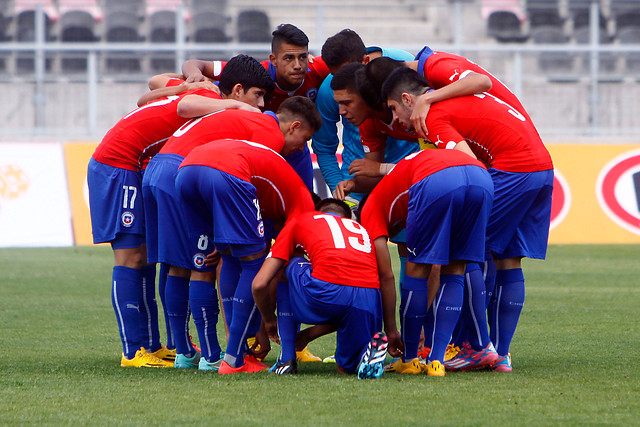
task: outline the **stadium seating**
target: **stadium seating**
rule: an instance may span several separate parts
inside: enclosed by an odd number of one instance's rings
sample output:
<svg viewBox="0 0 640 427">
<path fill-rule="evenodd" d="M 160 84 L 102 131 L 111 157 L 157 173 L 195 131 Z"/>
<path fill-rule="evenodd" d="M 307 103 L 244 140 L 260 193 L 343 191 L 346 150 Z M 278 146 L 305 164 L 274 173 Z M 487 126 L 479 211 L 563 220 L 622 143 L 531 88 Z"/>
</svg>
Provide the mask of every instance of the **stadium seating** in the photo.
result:
<svg viewBox="0 0 640 427">
<path fill-rule="evenodd" d="M 192 11 L 194 15 L 201 12 L 216 12 L 220 14 L 225 14 L 227 10 L 227 0 L 192 0 L 191 5 Z"/>
<path fill-rule="evenodd" d="M 521 22 L 515 13 L 508 11 L 494 11 L 489 16 L 487 22 L 487 34 L 492 37 L 501 42 L 523 42 L 527 40 L 528 36 L 523 34 Z"/>
<path fill-rule="evenodd" d="M 610 72 L 615 70 L 616 66 L 616 58 L 614 54 L 605 52 L 601 52 L 599 55 L 600 70 Z M 577 44 L 590 44 L 590 29 L 588 26 L 575 29 L 574 34 L 575 40 Z M 600 44 L 607 44 L 611 43 L 611 39 L 608 35 L 605 29 L 600 28 L 598 34 Z M 590 55 L 588 52 L 580 55 L 583 57 L 582 64 L 583 69 L 586 73 L 590 68 Z"/>
<path fill-rule="evenodd" d="M 137 16 L 141 18 L 145 15 L 145 7 L 144 0 L 104 0 L 104 8 L 105 14 L 110 14 L 116 12 L 126 12 Z"/>
<path fill-rule="evenodd" d="M 565 52 L 541 52 L 538 56 L 538 65 L 540 70 L 545 73 L 558 74 L 564 75 L 568 81 L 572 78 L 570 74 L 573 67 L 573 58 Z M 563 44 L 567 42 L 568 38 L 561 29 L 555 26 L 540 26 L 532 29 L 531 38 L 535 44 Z"/>
<path fill-rule="evenodd" d="M 19 42 L 32 42 L 36 41 L 36 21 L 37 9 L 34 8 L 36 4 L 17 1 L 15 5 L 16 17 L 16 29 L 15 40 Z M 43 2 L 42 9 L 44 16 L 44 37 L 45 41 L 54 41 L 55 37 L 52 32 L 53 21 L 58 18 L 58 13 L 52 3 L 48 2 Z M 34 53 L 25 52 L 17 54 L 16 61 L 16 69 L 21 72 L 32 72 L 35 68 L 35 64 Z M 45 63 L 45 68 L 50 71 L 52 63 L 52 58 L 47 57 Z"/>
<path fill-rule="evenodd" d="M 560 28 L 563 26 L 565 19 L 561 17 L 558 0 L 526 0 L 526 13 L 529 19 L 531 28 L 538 27 L 556 27 Z"/>
<path fill-rule="evenodd" d="M 78 43 L 96 42 L 98 38 L 95 33 L 96 20 L 92 14 L 85 10 L 68 10 L 62 14 L 59 22 L 60 28 L 60 40 L 64 43 Z M 82 72 L 87 70 L 87 63 L 86 52 L 74 52 L 72 53 L 64 53 L 61 57 L 61 68 L 63 72 Z"/>
<path fill-rule="evenodd" d="M 122 9 L 113 11 L 106 15 L 105 20 L 105 39 L 107 42 L 118 43 L 139 42 L 144 39 L 139 32 L 139 17 L 132 12 Z M 138 53 L 116 52 L 106 54 L 106 66 L 109 71 L 118 72 L 136 72 L 141 70 L 140 59 Z"/>
<path fill-rule="evenodd" d="M 192 31 L 191 34 L 191 39 L 197 43 L 217 43 L 230 41 L 230 39 L 226 34 L 227 17 L 223 14 L 210 10 L 205 10 L 193 14 L 191 22 Z"/>
<path fill-rule="evenodd" d="M 618 32 L 618 39 L 620 44 L 631 44 L 640 45 L 640 26 L 633 27 L 629 26 L 624 28 Z M 626 71 L 638 74 L 640 73 L 640 53 L 636 52 L 626 53 L 625 62 Z"/>
<path fill-rule="evenodd" d="M 271 26 L 268 15 L 263 10 L 245 10 L 238 13 L 237 24 L 237 28 L 238 40 L 241 42 L 258 43 L 271 41 Z"/>
<path fill-rule="evenodd" d="M 171 10 L 158 10 L 149 16 L 149 38 L 152 43 L 170 43 L 176 41 L 176 12 Z M 150 59 L 150 63 L 153 73 L 157 73 L 174 71 L 175 67 L 175 55 L 168 52 L 152 52 Z"/>
</svg>

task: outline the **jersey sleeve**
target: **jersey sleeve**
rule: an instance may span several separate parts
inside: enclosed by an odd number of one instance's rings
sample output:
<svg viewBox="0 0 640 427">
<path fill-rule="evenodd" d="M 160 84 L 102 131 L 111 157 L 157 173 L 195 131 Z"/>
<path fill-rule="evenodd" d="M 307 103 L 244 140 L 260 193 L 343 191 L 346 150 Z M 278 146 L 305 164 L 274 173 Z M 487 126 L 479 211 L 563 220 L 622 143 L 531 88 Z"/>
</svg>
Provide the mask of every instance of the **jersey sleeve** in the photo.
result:
<svg viewBox="0 0 640 427">
<path fill-rule="evenodd" d="M 427 118 L 426 123 L 429 134 L 429 139 L 437 148 L 446 149 L 453 149 L 457 144 L 465 139 L 450 122 L 436 111 L 431 111 Z"/>
<path fill-rule="evenodd" d="M 295 217 L 287 222 L 283 228 L 279 233 L 272 247 L 271 252 L 271 257 L 281 259 L 287 261 L 291 258 L 290 257 L 294 250 L 294 246 L 293 233 L 296 222 Z"/>
<path fill-rule="evenodd" d="M 425 64 L 424 73 L 429 84 L 432 88 L 436 89 L 444 87 L 456 81 L 469 69 L 467 61 L 463 58 L 438 57 L 437 54 L 432 56 L 433 60 L 429 61 Z"/>
<path fill-rule="evenodd" d="M 337 124 L 340 120 L 340 116 L 338 106 L 333 97 L 333 93 L 330 87 L 330 79 L 326 79 L 321 86 L 316 101 L 316 106 L 322 118 L 322 125 L 320 129 L 314 133 L 312 140 L 312 148 L 317 157 L 317 161 L 322 174 L 329 188 L 333 191 L 339 182 L 343 180 L 343 176 L 337 160 L 336 154 L 339 143 L 337 132 Z"/>
<path fill-rule="evenodd" d="M 359 127 L 362 145 L 364 145 L 365 153 L 381 151 L 385 150 L 387 135 L 377 129 L 375 122 L 375 119 L 366 119 Z"/>
</svg>

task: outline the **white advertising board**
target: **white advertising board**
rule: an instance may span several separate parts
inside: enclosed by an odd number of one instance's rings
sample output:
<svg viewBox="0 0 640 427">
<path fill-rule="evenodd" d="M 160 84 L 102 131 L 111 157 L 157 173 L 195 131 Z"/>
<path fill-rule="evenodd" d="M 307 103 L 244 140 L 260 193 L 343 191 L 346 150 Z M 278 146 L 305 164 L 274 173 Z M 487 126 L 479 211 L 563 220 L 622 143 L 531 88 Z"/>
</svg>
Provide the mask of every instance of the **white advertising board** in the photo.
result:
<svg viewBox="0 0 640 427">
<path fill-rule="evenodd" d="M 0 247 L 73 246 L 72 223 L 62 145 L 58 143 L 0 143 Z"/>
</svg>

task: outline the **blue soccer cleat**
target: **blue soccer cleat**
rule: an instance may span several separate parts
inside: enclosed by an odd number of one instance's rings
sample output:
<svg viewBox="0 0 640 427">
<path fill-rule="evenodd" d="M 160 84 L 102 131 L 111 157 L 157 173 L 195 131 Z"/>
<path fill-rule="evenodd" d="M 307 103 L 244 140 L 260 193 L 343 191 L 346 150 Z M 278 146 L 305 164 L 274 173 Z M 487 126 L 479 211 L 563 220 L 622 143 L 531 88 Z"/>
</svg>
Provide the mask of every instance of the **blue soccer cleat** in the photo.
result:
<svg viewBox="0 0 640 427">
<path fill-rule="evenodd" d="M 174 368 L 191 369 L 199 369 L 199 361 L 201 360 L 200 353 L 197 352 L 190 358 L 183 354 L 179 353 L 176 356 L 174 364 Z"/>
<path fill-rule="evenodd" d="M 358 379 L 376 379 L 381 377 L 384 372 L 384 363 L 386 358 L 388 345 L 388 337 L 382 332 L 378 332 L 373 337 L 371 341 L 368 345 L 357 368 L 357 375 Z"/>
</svg>

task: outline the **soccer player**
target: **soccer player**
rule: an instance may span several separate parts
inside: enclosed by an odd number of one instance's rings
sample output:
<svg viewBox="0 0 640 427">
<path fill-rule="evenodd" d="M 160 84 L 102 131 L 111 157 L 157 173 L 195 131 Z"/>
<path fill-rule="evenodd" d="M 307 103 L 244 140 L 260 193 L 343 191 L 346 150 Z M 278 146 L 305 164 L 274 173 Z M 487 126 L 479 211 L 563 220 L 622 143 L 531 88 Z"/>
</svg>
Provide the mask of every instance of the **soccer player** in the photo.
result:
<svg viewBox="0 0 640 427">
<path fill-rule="evenodd" d="M 315 100 L 319 87 L 330 71 L 320 56 L 310 61 L 308 48 L 309 40 L 305 33 L 298 28 L 291 24 L 280 24 L 272 34 L 271 51 L 268 60 L 262 61 L 262 65 L 267 69 L 275 84 L 275 88 L 266 101 L 265 110 L 277 111 L 279 104 L 289 97 L 299 95 Z M 204 61 L 195 59 L 186 61 L 183 65 L 182 70 L 187 82 L 201 81 L 207 77 L 216 80 L 226 64 L 224 61 Z M 309 148 L 305 147 L 304 151 L 300 153 L 294 153 L 291 158 L 287 159 L 301 177 L 309 189 L 313 191 L 313 168 Z"/>
<path fill-rule="evenodd" d="M 295 347 L 296 334 L 300 322 L 311 324 L 335 324 L 337 328 L 337 346 L 335 357 L 339 373 L 357 374 L 359 379 L 380 377 L 383 373 L 383 366 L 387 350 L 387 336 L 380 332 L 382 325 L 382 311 L 380 282 L 376 265 L 376 256 L 366 229 L 351 219 L 351 211 L 345 203 L 334 199 L 325 199 L 318 204 L 317 211 L 307 212 L 289 220 L 278 236 L 270 254 L 254 279 L 252 287 L 256 303 L 261 312 L 267 333 L 272 341 L 282 344 L 282 350 L 276 363 L 271 370 L 277 374 L 295 374 L 297 370 Z M 277 290 L 277 303 L 278 315 L 276 320 L 269 288 L 269 284 L 287 262 L 286 281 L 279 282 Z M 394 283 L 386 281 L 387 289 L 382 290 L 382 297 L 394 297 L 384 305 L 395 319 L 395 298 Z M 308 255 L 309 261 L 303 257 L 304 251 Z"/>
<path fill-rule="evenodd" d="M 446 349 L 462 309 L 465 263 L 483 260 L 485 232 L 493 195 L 491 178 L 483 164 L 470 156 L 457 150 L 424 150 L 408 156 L 395 165 L 373 190 L 362 208 L 361 220 L 374 243 L 380 275 L 392 275 L 387 239 L 406 226 L 408 256 L 405 276 L 402 281 L 400 305 L 402 344 L 390 338 L 390 349 L 403 348 L 402 358 L 397 367 L 396 372 L 424 370 L 431 376 L 442 376 L 446 373 L 443 364 Z M 424 368 L 419 365 L 418 349 L 421 332 L 431 303 L 435 318 L 431 352 Z M 428 282 L 433 264 L 441 266 L 439 278 Z M 386 324 L 385 331 L 392 337 L 389 328 Z M 494 360 L 498 357 L 494 350 Z"/>
<path fill-rule="evenodd" d="M 475 95 L 455 98 L 433 104 L 426 121 L 426 126 L 438 148 L 461 149 L 474 155 L 488 166 L 494 185 L 494 202 L 487 228 L 487 247 L 494 257 L 497 269 L 494 305 L 490 311 L 493 316 L 491 338 L 500 357 L 494 364 L 496 371 L 512 371 L 509 349 L 525 299 L 525 286 L 521 263 L 523 257 L 544 259 L 546 254 L 550 217 L 553 182 L 553 164 L 550 156 L 531 121 L 517 109 L 489 92 Z M 382 94 L 397 121 L 412 131 L 411 115 L 420 96 L 429 90 L 428 82 L 418 73 L 407 68 L 400 68 L 392 73 L 383 85 Z M 452 369 L 468 367 L 467 363 L 478 358 L 485 350 L 477 348 L 486 341 L 486 337 L 477 337 L 482 342 L 448 362 Z M 484 308 L 479 305 L 472 310 L 477 313 Z"/>
<path fill-rule="evenodd" d="M 233 258 L 232 262 L 223 261 L 221 277 L 227 274 L 224 269 L 240 265 L 240 274 L 234 286 L 220 288 L 222 299 L 232 302 L 225 306 L 225 313 L 229 326 L 229 339 L 225 355 L 218 372 L 224 374 L 243 372 L 257 372 L 268 367 L 247 354 L 246 340 L 252 330 L 257 330 L 260 318 L 251 293 L 251 284 L 265 257 L 266 248 L 264 218 L 280 224 L 301 213 L 314 208 L 311 195 L 299 177 L 279 154 L 265 146 L 255 142 L 228 139 L 215 141 L 193 149 L 182 162 L 176 178 L 176 187 L 184 204 L 184 217 L 189 229 L 189 239 L 206 254 L 214 243 L 218 251 Z"/>
<path fill-rule="evenodd" d="M 170 266 L 166 292 L 172 297 L 166 299 L 171 305 L 170 317 L 177 345 L 176 367 L 198 367 L 202 370 L 215 369 L 220 352 L 215 329 L 211 321 L 205 326 L 203 314 L 210 319 L 217 319 L 217 313 L 208 313 L 197 304 L 218 308 L 218 301 L 208 299 L 216 295 L 212 267 L 205 265 L 206 253 L 194 246 L 190 246 L 187 238 L 187 228 L 175 188 L 175 176 L 181 162 L 192 149 L 213 140 L 228 138 L 258 142 L 284 155 L 301 150 L 321 121 L 312 101 L 303 97 L 292 97 L 282 103 L 277 113 L 260 113 L 237 110 L 227 110 L 216 112 L 188 122 L 175 132 L 158 154 L 150 162 L 143 180 L 143 190 L 145 198 L 145 215 L 149 218 L 147 226 L 148 257 L 150 261 L 161 262 Z M 266 92 L 272 81 L 257 61 L 242 55 L 247 61 L 239 61 L 245 65 L 232 73 L 232 61 L 225 69 L 221 77 L 221 87 L 225 87 L 224 80 L 236 80 L 246 87 L 245 93 L 251 94 L 255 88 Z M 209 345 L 202 345 L 202 358 L 193 350 L 189 341 L 188 327 L 189 309 L 193 312 L 201 343 L 211 343 L 214 349 L 212 355 Z M 234 283 L 232 278 L 224 277 L 220 284 L 222 291 L 223 284 Z M 233 257 L 225 255 L 223 262 L 233 265 Z M 247 102 L 256 104 L 254 98 L 250 96 Z M 224 272 L 234 271 L 225 267 Z"/>
<path fill-rule="evenodd" d="M 122 118 L 104 137 L 96 149 L 89 163 L 87 175 L 93 236 L 94 243 L 110 243 L 115 257 L 112 280 L 112 302 L 118 323 L 123 349 L 121 366 L 152 367 L 171 367 L 174 355 L 160 344 L 157 310 L 155 299 L 155 265 L 148 265 L 146 261 L 145 228 L 141 186 L 143 164 L 148 158 L 156 153 L 175 130 L 188 120 L 178 114 L 178 108 L 186 96 L 206 98 L 220 109 L 239 107 L 239 103 L 233 100 L 209 99 L 209 97 L 219 97 L 215 91 L 203 88 L 180 95 L 163 98 L 132 111 Z M 254 109 L 243 102 L 244 108 Z M 170 363 L 161 359 L 169 359 Z"/>
</svg>

